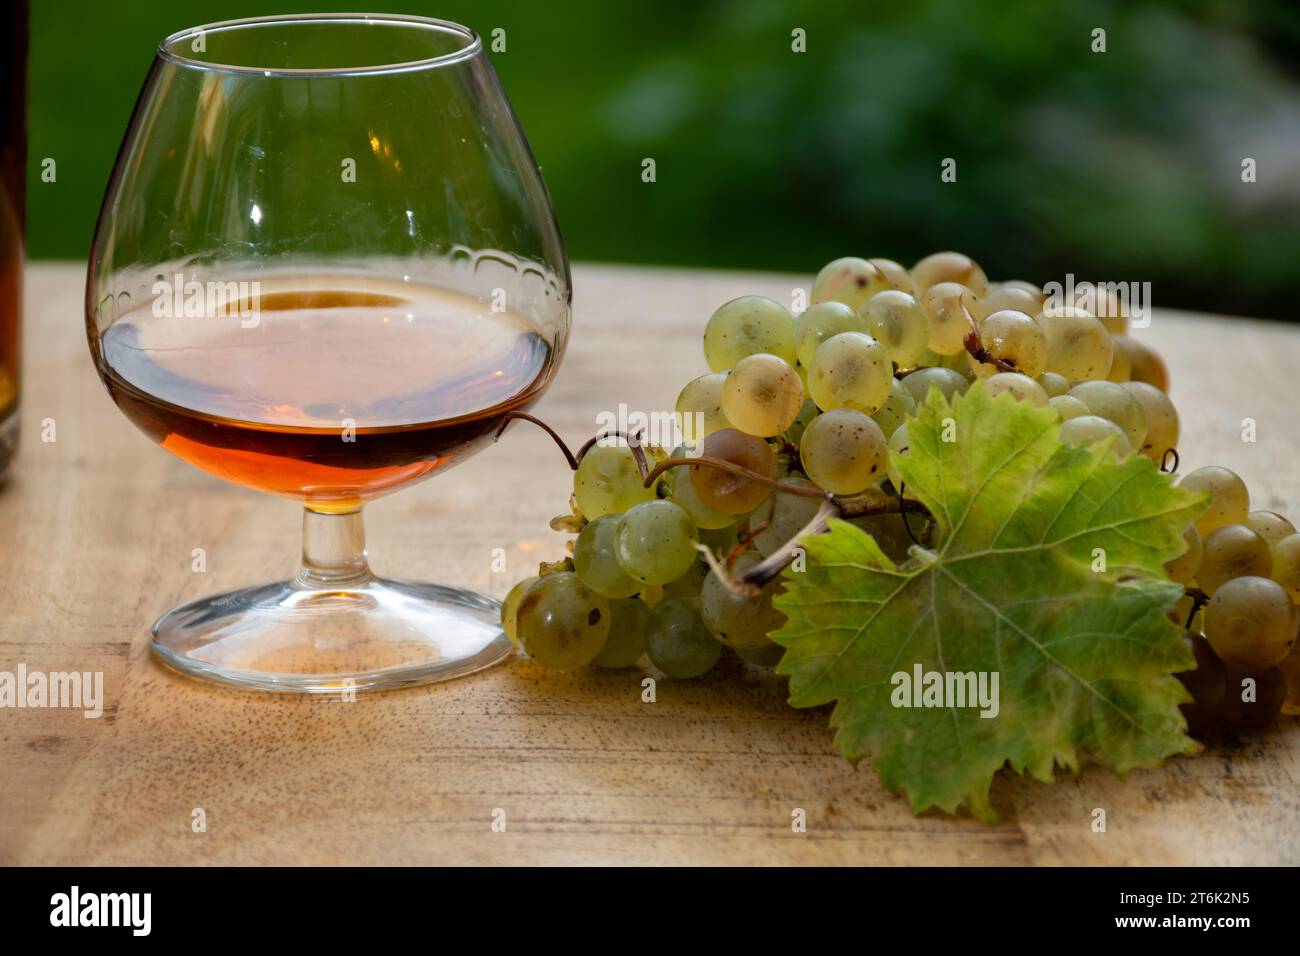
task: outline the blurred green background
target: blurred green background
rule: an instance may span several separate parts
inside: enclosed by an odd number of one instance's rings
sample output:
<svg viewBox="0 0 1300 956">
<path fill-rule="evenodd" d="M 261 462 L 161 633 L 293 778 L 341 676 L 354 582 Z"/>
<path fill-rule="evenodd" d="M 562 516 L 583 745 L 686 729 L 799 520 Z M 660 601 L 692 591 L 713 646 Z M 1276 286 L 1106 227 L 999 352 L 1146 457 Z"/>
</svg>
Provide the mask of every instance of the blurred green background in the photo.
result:
<svg viewBox="0 0 1300 956">
<path fill-rule="evenodd" d="M 1292 319 L 1300 283 L 1300 8 L 1296 0 L 1187 0 L 1183 2 L 1037 2 L 1030 0 L 912 0 L 906 3 L 769 0 L 629 3 L 440 0 L 388 5 L 384 10 L 457 19 L 485 36 L 502 27 L 507 49 L 491 55 L 544 172 L 573 259 L 811 272 L 836 255 L 888 256 L 909 263 L 932 250 L 954 247 L 977 257 L 992 278 L 1150 280 L 1156 305 Z M 30 75 L 29 250 L 33 257 L 85 257 L 100 197 L 138 89 L 160 38 L 190 25 L 245 16 L 357 8 L 357 2 L 253 2 L 35 0 Z M 58 160 L 57 184 L 38 179 L 43 157 Z M 657 182 L 643 183 L 640 165 L 647 156 L 656 160 Z M 941 182 L 941 162 L 956 159 L 957 182 Z M 1095 28 L 1106 30 L 1106 53 L 1091 52 Z M 1257 182 L 1241 181 L 1246 156 L 1257 163 Z M 806 52 L 791 51 L 794 29 L 806 32 Z"/>
</svg>

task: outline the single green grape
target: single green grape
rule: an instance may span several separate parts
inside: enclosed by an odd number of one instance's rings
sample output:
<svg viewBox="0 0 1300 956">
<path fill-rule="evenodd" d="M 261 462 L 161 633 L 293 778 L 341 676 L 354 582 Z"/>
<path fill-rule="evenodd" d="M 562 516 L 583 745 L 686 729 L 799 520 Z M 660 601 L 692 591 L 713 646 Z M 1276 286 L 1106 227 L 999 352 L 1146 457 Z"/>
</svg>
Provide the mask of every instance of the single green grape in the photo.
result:
<svg viewBox="0 0 1300 956">
<path fill-rule="evenodd" d="M 715 556 L 728 553 L 735 548 L 744 529 L 742 521 L 738 520 L 733 524 L 721 529 L 702 529 L 700 533 L 700 544 L 707 546 Z"/>
<path fill-rule="evenodd" d="M 583 516 L 590 520 L 606 515 L 624 512 L 637 504 L 655 499 L 657 490 L 645 487 L 634 456 L 625 442 L 617 439 L 606 439 L 587 450 L 580 463 L 574 477 L 574 494 Z"/>
<path fill-rule="evenodd" d="M 1107 289 L 1088 282 L 1076 284 L 1074 305 L 1086 310 L 1097 318 L 1112 334 L 1125 334 L 1128 330 L 1128 312 L 1116 288 Z"/>
<path fill-rule="evenodd" d="M 1180 421 L 1176 408 L 1166 393 L 1145 382 L 1127 381 L 1121 385 L 1142 407 L 1147 427 L 1146 436 L 1139 450 L 1140 454 L 1158 463 L 1163 461 L 1166 451 L 1177 446 L 1180 433 Z"/>
<path fill-rule="evenodd" d="M 1297 532 L 1294 525 L 1282 515 L 1271 511 L 1253 511 L 1248 514 L 1245 524 L 1258 534 L 1272 547 L 1285 538 Z"/>
<path fill-rule="evenodd" d="M 871 415 L 886 436 L 891 435 L 894 430 L 916 412 L 916 401 L 901 380 L 896 378 L 891 381 L 890 395 L 883 405 Z"/>
<path fill-rule="evenodd" d="M 1055 397 L 1067 395 L 1070 385 L 1067 379 L 1057 373 L 1051 372 L 1041 372 L 1036 379 L 1050 399 Z"/>
<path fill-rule="evenodd" d="M 822 498 L 777 491 L 750 514 L 748 521 L 749 530 L 754 536 L 752 542 L 761 555 L 767 556 L 781 548 L 812 520 L 821 506 Z M 817 490 L 817 486 L 805 478 L 792 476 L 784 480 L 786 484 Z"/>
<path fill-rule="evenodd" d="M 755 354 L 743 358 L 727 373 L 722 396 L 723 412 L 737 430 L 759 437 L 771 437 L 781 434 L 794 422 L 804 400 L 802 383 L 794 368 L 781 358 L 767 354 Z"/>
<path fill-rule="evenodd" d="M 684 508 L 668 500 L 656 500 L 637 505 L 626 512 L 618 521 L 615 540 L 618 560 L 625 572 L 633 578 L 647 584 L 665 584 L 685 573 L 696 557 L 697 528 Z"/>
<path fill-rule="evenodd" d="M 1049 398 L 1048 404 L 1058 411 L 1063 421 L 1082 416 L 1092 415 L 1086 404 L 1076 398 L 1068 395 L 1059 395 Z"/>
<path fill-rule="evenodd" d="M 825 340 L 839 333 L 848 331 L 867 332 L 867 323 L 854 308 L 842 302 L 833 300 L 812 304 L 796 321 L 796 352 L 799 363 L 806 368 L 810 366 L 817 349 Z"/>
<path fill-rule="evenodd" d="M 679 467 L 671 469 L 669 500 L 684 508 L 700 531 L 720 529 L 733 525 L 736 521 L 736 516 L 712 508 L 701 499 L 692 482 L 689 467 Z M 673 457 L 689 457 L 685 448 L 680 448 L 673 453 Z"/>
<path fill-rule="evenodd" d="M 969 257 L 957 252 L 945 251 L 926 256 L 910 269 L 915 289 L 922 294 L 935 285 L 948 282 L 960 283 L 970 289 L 978 300 L 988 293 L 988 280 L 980 266 Z"/>
<path fill-rule="evenodd" d="M 1027 283 L 1020 285 L 1013 285 L 1009 283 L 1000 283 L 995 287 L 991 287 L 986 295 L 980 299 L 974 314 L 977 320 L 982 319 L 999 311 L 1012 310 L 1021 312 L 1030 317 L 1038 315 L 1041 311 L 1044 300 L 1042 290 Z"/>
<path fill-rule="evenodd" d="M 757 648 L 733 648 L 734 652 L 746 663 L 754 666 L 765 667 L 774 667 L 779 663 L 786 649 L 775 643 L 771 643 Z"/>
<path fill-rule="evenodd" d="M 914 286 L 910 271 L 900 263 L 890 259 L 879 257 L 874 257 L 867 260 L 884 278 L 884 288 L 898 290 L 914 294 Z"/>
<path fill-rule="evenodd" d="M 712 314 L 704 332 L 704 355 L 711 371 L 716 373 L 728 370 L 744 357 L 760 353 L 773 354 L 792 365 L 796 362 L 794 318 L 786 308 L 772 299 L 750 295 L 729 301 Z"/>
<path fill-rule="evenodd" d="M 1272 570 L 1272 554 L 1267 542 L 1245 524 L 1230 524 L 1216 529 L 1203 539 L 1203 555 L 1195 576 L 1197 584 L 1206 594 L 1212 595 L 1229 580 L 1243 576 L 1269 577 Z"/>
<path fill-rule="evenodd" d="M 1127 352 L 1118 346 L 1113 349 L 1112 363 L 1105 380 L 1116 383 L 1126 383 L 1130 381 L 1132 374 L 1131 361 Z M 1114 343 L 1114 335 L 1111 342 Z"/>
<path fill-rule="evenodd" d="M 702 557 L 697 559 L 685 573 L 664 586 L 665 596 L 676 600 L 698 612 L 700 606 L 701 592 L 703 584 L 709 573 L 709 566 Z"/>
<path fill-rule="evenodd" d="M 805 431 L 800 444 L 800 459 L 806 473 L 813 483 L 836 494 L 849 495 L 858 493 L 883 479 L 888 461 L 887 440 L 879 425 L 868 415 L 850 408 L 840 408 L 825 412 L 812 422 Z"/>
<path fill-rule="evenodd" d="M 690 478 L 701 501 L 710 508 L 732 515 L 742 515 L 752 510 L 772 493 L 771 487 L 746 476 L 732 473 L 706 463 L 689 466 Z M 701 447 L 701 457 L 721 460 L 742 467 L 771 479 L 776 479 L 778 472 L 777 460 L 770 446 L 762 439 L 731 429 L 725 429 L 708 436 Z"/>
<path fill-rule="evenodd" d="M 723 387 L 727 377 L 724 371 L 698 377 L 687 384 L 682 390 L 677 400 L 675 411 L 683 442 L 696 447 L 708 435 L 720 429 L 732 427 L 722 408 Z"/>
<path fill-rule="evenodd" d="M 847 332 L 831 337 L 818 348 L 809 375 L 810 396 L 823 411 L 843 407 L 851 407 L 868 414 L 878 409 L 889 398 L 893 367 L 886 349 L 872 337 L 863 333 Z"/>
<path fill-rule="evenodd" d="M 901 380 L 904 386 L 911 395 L 918 407 L 926 401 L 931 386 L 937 387 L 949 402 L 958 394 L 964 393 L 971 383 L 961 374 L 951 369 L 942 367 L 931 367 L 913 372 Z"/>
<path fill-rule="evenodd" d="M 1249 513 L 1249 493 L 1243 480 L 1229 469 L 1217 466 L 1204 466 L 1186 475 L 1179 482 L 1179 487 L 1192 492 L 1209 492 L 1211 497 L 1208 507 L 1194 522 L 1203 539 L 1218 528 L 1228 524 L 1239 524 L 1245 522 Z"/>
<path fill-rule="evenodd" d="M 1073 386 L 1068 393 L 1088 406 L 1090 413 L 1113 422 L 1122 429 L 1132 449 L 1141 449 L 1145 442 L 1148 430 L 1146 416 L 1141 403 L 1131 392 L 1119 384 L 1107 381 L 1084 381 Z"/>
<path fill-rule="evenodd" d="M 990 315 L 978 324 L 980 342 L 990 357 L 1012 365 L 1014 371 L 1033 378 L 1044 372 L 1047 351 L 1046 338 L 1042 328 L 1033 318 L 1018 311 L 1003 310 Z M 968 353 L 966 357 L 969 368 L 979 377 L 991 376 L 1000 370 L 996 362 L 978 362 Z"/>
<path fill-rule="evenodd" d="M 501 619 L 503 630 L 513 644 L 518 645 L 517 628 L 517 617 L 518 607 L 528 589 L 539 580 L 539 576 L 534 575 L 521 580 L 512 587 L 502 603 Z"/>
<path fill-rule="evenodd" d="M 949 369 L 958 373 L 970 384 L 979 379 L 971 363 L 969 353 L 964 352 L 941 357 L 938 366 Z"/>
<path fill-rule="evenodd" d="M 946 356 L 939 355 L 927 346 L 926 350 L 918 361 L 917 369 L 942 365 Z"/>
<path fill-rule="evenodd" d="M 1297 632 L 1296 610 L 1284 588 L 1266 577 L 1243 576 L 1228 581 L 1215 592 L 1205 609 L 1205 635 L 1219 658 L 1230 668 L 1251 671 L 1275 666 L 1285 660 L 1294 645 Z"/>
<path fill-rule="evenodd" d="M 975 295 L 964 285 L 954 282 L 940 282 L 921 293 L 919 301 L 927 320 L 929 350 L 941 356 L 957 355 L 965 352 L 965 338 L 972 330 L 972 324 L 977 303 Z"/>
<path fill-rule="evenodd" d="M 794 421 L 784 436 L 786 442 L 797 446 L 804 429 L 821 412 L 810 398 L 805 399 Z"/>
<path fill-rule="evenodd" d="M 620 515 L 605 515 L 585 525 L 576 540 L 573 555 L 574 570 L 583 583 L 606 598 L 627 598 L 641 591 L 644 585 L 624 572 L 616 554 L 616 536 Z"/>
<path fill-rule="evenodd" d="M 1015 288 L 1029 292 L 1038 297 L 1040 301 L 1045 299 L 1045 293 L 1041 287 L 1026 280 L 1016 279 L 1010 279 L 998 283 L 998 288 Z"/>
<path fill-rule="evenodd" d="M 892 260 L 880 259 L 867 260 L 855 257 L 844 257 L 830 262 L 820 270 L 813 283 L 811 301 L 816 304 L 835 302 L 847 305 L 856 311 L 868 300 L 880 291 L 892 288 L 910 291 L 911 279 L 906 269 Z"/>
<path fill-rule="evenodd" d="M 1036 319 L 1043 329 L 1047 343 L 1046 370 L 1060 374 L 1073 383 L 1104 378 L 1112 365 L 1114 347 L 1109 333 L 1101 322 L 1086 311 L 1069 306 L 1062 306 L 1042 313 Z"/>
<path fill-rule="evenodd" d="M 610 600 L 611 621 L 609 634 L 602 648 L 592 662 L 598 666 L 605 668 L 623 668 L 632 666 L 645 651 L 645 630 L 651 610 L 639 597 Z"/>
<path fill-rule="evenodd" d="M 999 372 L 990 376 L 986 379 L 989 396 L 994 397 L 1004 392 L 1008 392 L 1018 401 L 1027 401 L 1034 405 L 1043 406 L 1048 405 L 1048 397 L 1037 381 L 1024 374 L 1013 372 Z"/>
<path fill-rule="evenodd" d="M 1276 542 L 1271 548 L 1272 562 L 1271 578 L 1283 587 L 1294 602 L 1300 603 L 1300 534 L 1291 534 Z"/>
<path fill-rule="evenodd" d="M 652 664 L 670 678 L 695 678 L 712 669 L 721 655 L 722 645 L 712 637 L 698 613 L 676 599 L 666 598 L 653 609 L 646 623 L 646 652 Z"/>
<path fill-rule="evenodd" d="M 947 368 L 957 372 L 969 383 L 975 381 L 978 377 L 975 370 L 972 366 L 970 352 L 963 351 L 955 354 L 940 357 L 939 366 Z"/>
<path fill-rule="evenodd" d="M 890 359 L 902 368 L 913 368 L 928 348 L 928 325 L 926 317 L 916 300 L 908 293 L 896 290 L 885 290 L 874 295 L 860 311 L 867 325 L 867 332 L 884 347 Z"/>
<path fill-rule="evenodd" d="M 1113 334 L 1126 334 L 1129 328 L 1129 319 L 1127 309 L 1116 288 L 1106 289 L 1087 282 L 1076 285 L 1074 305 L 1087 311 L 1094 316 Z"/>
<path fill-rule="evenodd" d="M 1115 350 L 1124 352 L 1130 368 L 1130 380 L 1145 382 L 1164 391 L 1169 391 L 1169 373 L 1163 359 L 1151 348 L 1144 343 L 1127 335 L 1111 335 Z"/>
<path fill-rule="evenodd" d="M 1175 582 L 1186 585 L 1194 578 L 1202 560 L 1203 548 L 1201 538 L 1194 525 L 1188 525 L 1183 532 L 1183 536 L 1186 547 L 1182 554 L 1166 563 L 1164 567 L 1170 579 Z"/>
<path fill-rule="evenodd" d="M 779 578 L 767 584 L 757 596 L 740 595 L 731 590 L 712 572 L 704 583 L 701 602 L 701 613 L 706 627 L 720 642 L 734 648 L 758 649 L 770 644 L 769 634 L 784 625 L 786 618 L 784 614 L 772 606 L 772 599 L 782 588 Z M 761 561 L 755 554 L 745 553 L 735 560 L 730 571 L 736 578 Z"/>
<path fill-rule="evenodd" d="M 1103 442 L 1108 439 L 1113 440 L 1111 455 L 1119 460 L 1132 453 L 1132 448 L 1123 430 L 1113 422 L 1095 415 L 1088 414 L 1079 416 L 1066 420 L 1061 424 L 1059 437 L 1062 442 L 1071 445 L 1086 445 Z"/>
<path fill-rule="evenodd" d="M 547 667 L 560 670 L 570 670 L 592 662 L 604 645 L 609 633 L 611 613 L 607 599 L 588 588 L 574 572 L 559 572 L 543 576 L 528 589 L 519 603 L 516 618 L 519 643 L 530 657 Z"/>
</svg>

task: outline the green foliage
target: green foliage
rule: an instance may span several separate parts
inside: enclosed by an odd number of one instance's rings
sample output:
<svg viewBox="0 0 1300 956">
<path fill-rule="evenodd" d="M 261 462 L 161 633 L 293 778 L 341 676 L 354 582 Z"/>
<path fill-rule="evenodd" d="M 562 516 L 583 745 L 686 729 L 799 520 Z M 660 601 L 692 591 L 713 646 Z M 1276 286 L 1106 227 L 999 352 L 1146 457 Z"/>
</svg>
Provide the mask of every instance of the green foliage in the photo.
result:
<svg viewBox="0 0 1300 956">
<path fill-rule="evenodd" d="M 995 277 L 1151 280 L 1161 305 L 1292 318 L 1295 250 L 1300 244 L 1300 184 L 1287 175 L 1295 142 L 1282 134 L 1280 119 L 1300 109 L 1300 16 L 1292 0 L 1048 3 L 1037 0 L 922 0 L 905 4 L 862 4 L 856 0 L 609 3 L 528 4 L 501 0 L 425 0 L 404 5 L 402 11 L 462 20 L 490 41 L 493 29 L 505 29 L 506 51 L 491 54 L 547 178 L 573 258 L 810 272 L 838 254 L 883 255 L 907 261 L 944 247 L 974 254 Z M 107 174 L 153 50 L 164 35 L 197 23 L 267 13 L 264 5 L 238 0 L 172 0 L 113 5 L 70 0 L 33 5 L 30 251 L 37 256 L 84 257 Z M 275 12 L 351 9 L 347 1 L 283 0 Z M 59 161 L 58 186 L 38 182 L 42 157 Z M 1259 183 L 1241 183 L 1242 156 L 1258 162 Z M 957 183 L 940 182 L 940 162 L 957 159 Z M 1107 53 L 1091 53 L 1091 32 L 1107 29 Z M 641 182 L 641 161 L 657 162 L 657 182 Z M 806 31 L 807 52 L 791 51 L 794 28 Z"/>
<path fill-rule="evenodd" d="M 909 425 L 909 453 L 897 462 L 907 490 L 930 509 L 938 526 L 937 548 L 896 567 L 869 536 L 843 521 L 807 543 L 807 570 L 786 575 L 786 593 L 776 601 L 789 620 L 772 638 L 787 649 L 778 670 L 791 677 L 791 703 L 802 708 L 836 701 L 832 722 L 839 748 L 854 762 L 869 753 L 885 787 L 906 790 L 914 809 L 967 807 L 980 818 L 993 818 L 987 795 L 992 776 L 1004 765 L 1049 781 L 1057 763 L 1076 771 L 1089 758 L 1123 772 L 1193 748 L 1177 706 L 1187 697 L 1173 674 L 1192 665 L 1192 657 L 1165 613 L 1182 591 L 1164 577 L 1162 565 L 1184 547 L 1180 533 L 1204 505 L 1139 456 L 1116 462 L 1104 448 L 1060 445 L 1056 414 L 1004 394 L 992 400 L 981 383 L 949 405 L 935 389 Z M 998 674 L 997 716 L 984 717 L 976 706 L 897 706 L 895 674 L 913 675 L 918 664 L 923 672 Z"/>
</svg>

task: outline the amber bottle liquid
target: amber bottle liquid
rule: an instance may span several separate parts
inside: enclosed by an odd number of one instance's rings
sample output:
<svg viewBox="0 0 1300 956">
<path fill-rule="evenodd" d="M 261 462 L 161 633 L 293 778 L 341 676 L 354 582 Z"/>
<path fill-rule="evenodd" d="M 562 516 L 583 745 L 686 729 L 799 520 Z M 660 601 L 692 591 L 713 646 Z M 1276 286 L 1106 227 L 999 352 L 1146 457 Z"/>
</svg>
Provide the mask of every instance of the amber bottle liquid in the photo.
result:
<svg viewBox="0 0 1300 956">
<path fill-rule="evenodd" d="M 14 0 L 3 15 L 8 27 L 0 44 L 3 53 L 4 89 L 0 101 L 0 261 L 0 477 L 9 470 L 17 450 L 19 432 L 18 411 L 20 381 L 22 285 L 24 258 L 26 146 L 26 75 L 28 36 L 28 0 Z"/>
</svg>

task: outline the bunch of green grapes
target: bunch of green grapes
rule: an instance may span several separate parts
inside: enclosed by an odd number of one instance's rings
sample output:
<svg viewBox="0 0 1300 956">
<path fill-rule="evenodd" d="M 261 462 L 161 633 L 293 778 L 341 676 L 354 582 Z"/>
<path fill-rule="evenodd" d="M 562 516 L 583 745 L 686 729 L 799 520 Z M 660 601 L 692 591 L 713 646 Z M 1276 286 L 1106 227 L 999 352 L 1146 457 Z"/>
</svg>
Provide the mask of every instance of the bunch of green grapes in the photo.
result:
<svg viewBox="0 0 1300 956">
<path fill-rule="evenodd" d="M 897 464 L 908 454 L 907 421 L 934 388 L 950 400 L 981 379 L 990 392 L 1055 410 L 1064 445 L 1100 445 L 1115 459 L 1140 454 L 1164 468 L 1175 462 L 1180 426 L 1164 361 L 1130 326 L 1126 307 L 1113 293 L 1057 301 L 1022 279 L 992 283 L 978 263 L 959 252 L 939 252 L 907 268 L 890 259 L 835 259 L 815 276 L 807 309 L 796 313 L 774 299 L 749 294 L 722 304 L 702 329 L 705 373 L 685 384 L 675 403 L 683 443 L 660 478 L 648 482 L 626 441 L 603 441 L 590 448 L 577 466 L 567 528 L 578 528 L 568 558 L 517 584 L 503 603 L 503 627 L 530 657 L 553 668 L 633 666 L 643 659 L 670 677 L 700 677 L 730 653 L 751 664 L 771 665 L 781 653 L 769 636 L 784 620 L 772 604 L 779 582 L 756 589 L 737 582 L 759 562 L 788 553 L 791 540 L 808 529 L 826 496 L 906 495 Z M 1300 656 L 1293 651 L 1300 612 L 1300 533 L 1281 515 L 1251 510 L 1244 482 L 1225 468 L 1202 468 L 1181 479 L 1185 488 L 1210 492 L 1211 505 L 1185 532 L 1186 550 L 1166 566 L 1170 577 L 1189 589 L 1175 610 L 1193 648 L 1198 669 L 1181 676 L 1196 700 L 1187 709 L 1189 724 L 1266 724 L 1279 709 L 1300 714 Z M 853 519 L 896 560 L 904 561 L 919 532 L 898 513 Z M 664 453 L 647 447 L 640 455 L 651 469 Z M 1255 692 L 1240 700 L 1243 680 Z"/>
<path fill-rule="evenodd" d="M 682 446 L 672 456 L 684 462 L 656 481 L 644 479 L 635 452 L 624 442 L 600 442 L 588 449 L 574 475 L 573 513 L 557 523 L 578 530 L 567 559 L 517 583 L 502 604 L 503 629 L 528 656 L 546 667 L 568 671 L 589 664 L 609 668 L 629 668 L 644 658 L 669 678 L 694 678 L 709 672 L 727 651 L 752 664 L 771 666 L 780 652 L 767 636 L 784 622 L 771 603 L 778 583 L 749 594 L 737 583 L 738 577 L 800 530 L 816 514 L 820 498 L 773 493 L 779 470 L 778 453 L 804 403 L 801 385 L 791 366 L 768 352 L 742 356 L 728 372 L 720 394 L 732 417 L 747 424 L 753 434 L 729 426 L 708 433 L 696 451 Z M 696 463 L 697 459 L 728 463 L 763 478 Z M 809 480 L 787 474 L 792 487 L 815 489 Z M 654 449 L 640 450 L 647 466 L 663 457 Z M 719 577 L 700 549 L 709 549 L 718 567 L 729 566 Z"/>
<path fill-rule="evenodd" d="M 925 395 L 908 389 L 894 372 L 917 366 L 929 347 L 926 315 L 913 295 L 913 273 L 892 260 L 843 259 L 827 267 L 814 285 L 812 304 L 796 318 L 781 303 L 759 296 L 741 296 L 722 305 L 705 324 L 702 349 L 709 372 L 685 384 L 674 407 L 685 443 L 671 455 L 678 463 L 650 482 L 647 469 L 664 457 L 654 449 L 641 449 L 642 463 L 624 439 L 601 440 L 586 451 L 575 472 L 572 511 L 559 525 L 577 533 L 568 558 L 517 584 L 502 604 L 503 628 L 527 654 L 548 667 L 631 666 L 643 657 L 665 674 L 683 679 L 707 673 L 726 652 L 753 664 L 773 664 L 780 651 L 768 637 L 784 620 L 772 605 L 777 582 L 758 589 L 740 584 L 740 577 L 768 555 L 776 554 L 816 517 L 825 495 L 855 495 L 887 481 L 888 436 L 898 430 Z M 937 384 L 953 392 L 957 383 L 947 378 Z"/>
<path fill-rule="evenodd" d="M 1184 627 L 1197 661 L 1195 670 L 1179 675 L 1194 700 L 1183 708 L 1192 732 L 1210 735 L 1225 725 L 1248 729 L 1267 726 L 1279 712 L 1300 714 L 1300 657 L 1295 648 L 1300 615 L 1300 536 L 1289 520 L 1273 511 L 1251 510 L 1248 487 L 1240 477 L 1226 468 L 1208 465 L 1182 477 L 1180 487 L 1208 495 L 1208 506 L 1184 532 L 1186 550 L 1165 565 L 1170 579 L 1188 587 L 1188 594 L 1170 614 Z"/>
</svg>

